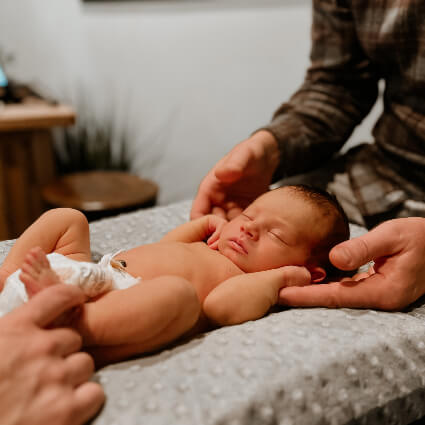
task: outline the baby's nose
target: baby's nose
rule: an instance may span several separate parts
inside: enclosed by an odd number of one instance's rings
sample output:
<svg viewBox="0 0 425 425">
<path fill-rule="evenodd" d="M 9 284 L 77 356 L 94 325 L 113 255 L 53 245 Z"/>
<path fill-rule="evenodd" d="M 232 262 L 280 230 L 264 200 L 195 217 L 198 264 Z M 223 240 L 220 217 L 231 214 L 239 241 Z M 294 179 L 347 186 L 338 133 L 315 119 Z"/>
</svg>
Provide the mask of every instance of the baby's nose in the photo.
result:
<svg viewBox="0 0 425 425">
<path fill-rule="evenodd" d="M 258 232 L 256 226 L 251 223 L 246 223 L 248 224 L 241 225 L 241 231 L 247 235 L 250 238 L 254 240 L 257 240 L 258 238 Z"/>
</svg>

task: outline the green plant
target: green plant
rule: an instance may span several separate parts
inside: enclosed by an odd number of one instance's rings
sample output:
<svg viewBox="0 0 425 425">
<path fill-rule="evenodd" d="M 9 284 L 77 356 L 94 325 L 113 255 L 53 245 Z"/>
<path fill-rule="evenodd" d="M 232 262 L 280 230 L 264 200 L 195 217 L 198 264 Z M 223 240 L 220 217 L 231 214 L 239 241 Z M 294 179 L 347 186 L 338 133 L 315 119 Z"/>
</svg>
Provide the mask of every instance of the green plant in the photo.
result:
<svg viewBox="0 0 425 425">
<path fill-rule="evenodd" d="M 129 156 L 127 151 L 128 135 L 126 129 L 118 133 L 114 127 L 112 119 L 107 119 L 103 124 L 93 119 L 81 118 L 75 126 L 64 130 L 62 135 L 56 143 L 56 154 L 58 169 L 60 174 L 65 174 L 74 172 L 96 170 L 117 170 L 128 171 L 130 168 Z"/>
</svg>

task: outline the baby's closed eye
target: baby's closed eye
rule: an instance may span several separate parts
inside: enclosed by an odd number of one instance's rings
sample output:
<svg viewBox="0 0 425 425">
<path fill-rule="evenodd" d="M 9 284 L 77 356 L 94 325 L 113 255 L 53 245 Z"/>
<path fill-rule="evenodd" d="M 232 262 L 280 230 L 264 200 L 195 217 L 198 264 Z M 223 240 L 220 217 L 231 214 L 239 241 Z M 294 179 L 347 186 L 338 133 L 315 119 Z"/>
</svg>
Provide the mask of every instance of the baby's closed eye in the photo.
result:
<svg viewBox="0 0 425 425">
<path fill-rule="evenodd" d="M 273 229 L 268 231 L 268 233 L 274 238 L 281 242 L 286 244 L 284 237 L 284 235 L 278 230 Z"/>
</svg>

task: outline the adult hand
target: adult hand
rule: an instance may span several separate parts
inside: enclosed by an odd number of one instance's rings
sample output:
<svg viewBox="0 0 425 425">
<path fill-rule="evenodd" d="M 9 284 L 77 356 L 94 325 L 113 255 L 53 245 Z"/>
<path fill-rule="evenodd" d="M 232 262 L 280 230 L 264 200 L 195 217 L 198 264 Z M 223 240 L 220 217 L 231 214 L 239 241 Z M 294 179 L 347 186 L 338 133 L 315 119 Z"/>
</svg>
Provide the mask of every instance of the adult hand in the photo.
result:
<svg viewBox="0 0 425 425">
<path fill-rule="evenodd" d="M 89 355 L 78 351 L 82 342 L 81 337 L 74 330 L 61 328 L 45 330 L 52 322 L 68 310 L 81 305 L 84 301 L 84 296 L 78 288 L 66 285 L 55 285 L 40 292 L 27 303 L 0 319 L 0 408 L 2 425 L 22 425 L 26 424 L 39 425 L 51 424 L 60 425 L 83 424 L 96 413 L 104 402 L 104 394 L 100 386 L 93 382 L 87 382 L 94 370 L 93 361 Z"/>
<path fill-rule="evenodd" d="M 311 285 L 303 287 L 293 287 L 281 289 L 279 296 L 279 304 L 291 306 L 312 306 L 366 308 L 371 308 L 385 310 L 401 310 L 416 300 L 425 293 L 425 218 L 412 217 L 392 220 L 382 223 L 365 235 L 342 243 L 333 248 L 330 253 L 330 260 L 337 267 L 343 270 L 352 270 L 372 260 L 376 263 L 369 273 L 358 275 L 350 280 L 344 280 L 323 285 Z"/>
<path fill-rule="evenodd" d="M 258 196 L 268 190 L 274 172 L 279 162 L 279 151 L 277 143 L 273 135 L 267 131 L 259 131 L 248 139 L 238 144 L 212 168 L 202 181 L 200 185 L 192 206 L 191 219 L 197 218 L 210 213 L 218 215 L 224 218 L 231 219 L 237 215 Z"/>
</svg>

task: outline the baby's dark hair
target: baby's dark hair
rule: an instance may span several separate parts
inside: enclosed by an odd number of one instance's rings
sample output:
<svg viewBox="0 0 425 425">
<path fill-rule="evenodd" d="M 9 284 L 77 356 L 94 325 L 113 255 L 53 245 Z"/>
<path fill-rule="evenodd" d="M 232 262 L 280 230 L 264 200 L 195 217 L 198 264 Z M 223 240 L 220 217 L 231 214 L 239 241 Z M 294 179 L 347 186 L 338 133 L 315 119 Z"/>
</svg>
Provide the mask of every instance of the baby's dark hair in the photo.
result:
<svg viewBox="0 0 425 425">
<path fill-rule="evenodd" d="M 305 197 L 305 199 L 310 201 L 321 210 L 325 218 L 330 219 L 330 228 L 325 238 L 318 242 L 311 252 L 309 263 L 323 267 L 326 271 L 329 278 L 342 272 L 333 266 L 329 259 L 329 252 L 334 246 L 350 238 L 349 222 L 345 212 L 335 196 L 322 189 L 311 186 L 300 184 L 286 187 L 298 194 Z"/>
</svg>

